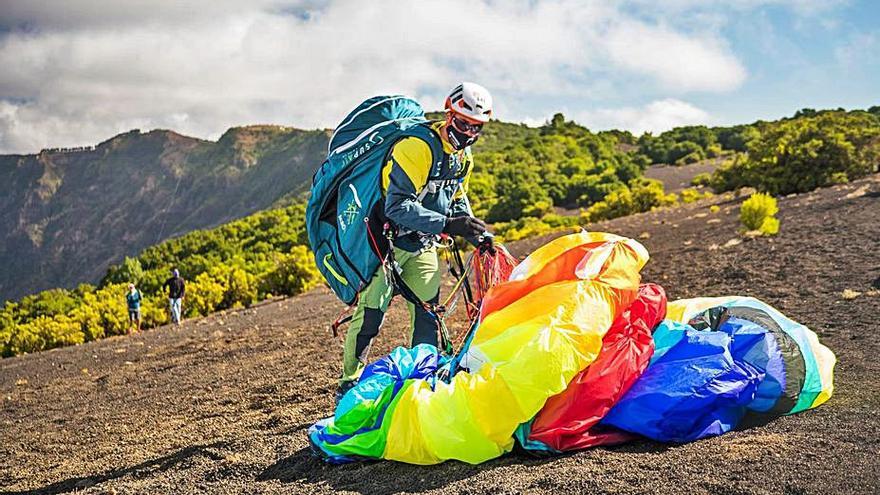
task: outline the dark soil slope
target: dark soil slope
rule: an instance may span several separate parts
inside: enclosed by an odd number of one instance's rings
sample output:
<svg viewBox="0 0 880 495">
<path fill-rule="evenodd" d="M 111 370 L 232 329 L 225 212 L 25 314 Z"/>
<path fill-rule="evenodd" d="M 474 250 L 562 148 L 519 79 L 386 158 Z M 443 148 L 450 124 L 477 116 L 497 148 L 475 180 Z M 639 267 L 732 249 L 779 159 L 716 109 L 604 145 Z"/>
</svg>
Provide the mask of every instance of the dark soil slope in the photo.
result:
<svg viewBox="0 0 880 495">
<path fill-rule="evenodd" d="M 680 446 L 641 442 L 541 460 L 515 453 L 476 467 L 455 462 L 429 468 L 377 461 L 332 468 L 315 459 L 307 450 L 306 429 L 314 420 L 332 413 L 332 393 L 339 364 L 339 345 L 325 329 L 341 307 L 326 290 L 186 323 L 182 329 L 162 328 L 132 337 L 121 337 L 0 361 L 0 493 L 326 493 L 345 491 L 375 494 L 397 492 L 476 493 L 880 493 L 880 339 L 878 335 L 880 268 L 880 177 L 780 200 L 781 233 L 773 239 L 742 240 L 736 233 L 739 199 L 720 200 L 720 211 L 712 214 L 705 204 L 649 213 L 590 227 L 640 238 L 653 255 L 643 279 L 661 283 L 672 298 L 732 294 L 755 295 L 814 329 L 838 357 L 835 397 L 820 408 L 719 437 Z M 377 355 L 404 341 L 404 307 L 395 303 L 390 320 L 374 351 Z M 514 247 L 524 253 L 541 242 L 533 240 Z M 847 289 L 861 294 L 844 298 Z"/>
<path fill-rule="evenodd" d="M 693 187 L 691 182 L 694 177 L 699 174 L 710 174 L 716 170 L 723 161 L 723 158 L 717 158 L 686 165 L 653 165 L 647 168 L 644 174 L 646 178 L 659 180 L 664 183 L 664 187 L 667 193 L 673 192 L 678 193 L 684 189 Z"/>
</svg>

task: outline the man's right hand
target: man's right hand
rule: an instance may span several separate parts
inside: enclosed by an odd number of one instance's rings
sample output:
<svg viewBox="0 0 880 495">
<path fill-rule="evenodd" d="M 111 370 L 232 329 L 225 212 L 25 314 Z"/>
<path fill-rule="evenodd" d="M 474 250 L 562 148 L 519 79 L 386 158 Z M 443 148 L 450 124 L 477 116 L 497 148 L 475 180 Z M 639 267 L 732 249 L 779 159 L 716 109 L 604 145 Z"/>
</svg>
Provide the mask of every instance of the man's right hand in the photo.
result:
<svg viewBox="0 0 880 495">
<path fill-rule="evenodd" d="M 445 233 L 465 237 L 475 237 L 487 231 L 488 227 L 482 220 L 469 216 L 459 216 L 457 217 L 451 217 L 447 218 L 443 231 Z"/>
</svg>

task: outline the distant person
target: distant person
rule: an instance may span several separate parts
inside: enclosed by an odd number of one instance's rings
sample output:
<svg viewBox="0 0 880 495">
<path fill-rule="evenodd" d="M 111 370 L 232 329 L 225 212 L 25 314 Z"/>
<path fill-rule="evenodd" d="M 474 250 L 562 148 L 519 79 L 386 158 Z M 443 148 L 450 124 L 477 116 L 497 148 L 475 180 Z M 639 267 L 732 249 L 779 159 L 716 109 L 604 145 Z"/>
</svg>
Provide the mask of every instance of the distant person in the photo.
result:
<svg viewBox="0 0 880 495">
<path fill-rule="evenodd" d="M 181 321 L 182 301 L 185 296 L 185 280 L 180 276 L 179 272 L 176 268 L 172 270 L 172 276 L 163 284 L 163 288 L 168 288 L 169 306 L 172 323 L 179 326 Z"/>
<path fill-rule="evenodd" d="M 140 332 L 141 316 L 140 307 L 142 299 L 142 295 L 136 287 L 134 283 L 129 283 L 126 295 L 126 299 L 129 317 L 129 328 L 128 333 L 136 332 Z"/>
</svg>

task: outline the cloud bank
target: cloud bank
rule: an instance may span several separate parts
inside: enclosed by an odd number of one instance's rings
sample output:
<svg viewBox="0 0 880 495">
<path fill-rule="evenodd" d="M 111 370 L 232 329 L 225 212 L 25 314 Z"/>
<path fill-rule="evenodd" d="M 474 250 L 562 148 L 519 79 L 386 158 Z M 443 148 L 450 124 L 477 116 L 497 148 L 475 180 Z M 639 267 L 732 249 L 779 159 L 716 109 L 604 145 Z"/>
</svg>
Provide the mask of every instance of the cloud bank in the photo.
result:
<svg viewBox="0 0 880 495">
<path fill-rule="evenodd" d="M 331 127 L 361 99 L 381 93 L 405 93 L 421 98 L 427 107 L 439 109 L 446 92 L 460 80 L 477 80 L 496 94 L 497 115 L 504 120 L 522 120 L 531 115 L 549 115 L 575 101 L 584 106 L 574 114 L 638 131 L 709 120 L 710 115 L 684 100 L 690 95 L 731 91 L 741 86 L 748 76 L 745 66 L 717 33 L 675 27 L 661 17 L 633 14 L 640 1 L 611 5 L 607 2 L 558 0 L 505 2 L 470 0 L 406 2 L 376 1 L 219 1 L 163 2 L 136 0 L 123 3 L 73 0 L 46 5 L 26 0 L 5 1 L 0 19 L 0 67 L 12 69 L 0 72 L 0 153 L 34 152 L 44 147 L 90 144 L 130 128 L 169 128 L 198 137 L 215 138 L 230 126 L 254 123 L 274 123 L 307 128 Z M 653 95 L 648 103 L 608 108 L 604 102 L 621 98 L 625 91 Z"/>
</svg>

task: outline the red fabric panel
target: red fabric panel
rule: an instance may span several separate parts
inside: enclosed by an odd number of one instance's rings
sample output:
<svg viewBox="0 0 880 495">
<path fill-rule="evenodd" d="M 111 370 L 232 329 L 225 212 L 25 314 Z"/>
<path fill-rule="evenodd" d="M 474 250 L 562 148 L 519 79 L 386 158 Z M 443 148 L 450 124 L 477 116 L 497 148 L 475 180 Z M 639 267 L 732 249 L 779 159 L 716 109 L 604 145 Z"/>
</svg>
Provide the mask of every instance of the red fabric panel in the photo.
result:
<svg viewBox="0 0 880 495">
<path fill-rule="evenodd" d="M 598 358 L 571 381 L 565 391 L 549 399 L 532 424 L 529 439 L 540 441 L 559 451 L 575 450 L 600 445 L 619 443 L 630 439 L 632 435 L 611 428 L 595 426 L 628 390 L 646 368 L 653 353 L 652 329 L 665 317 L 667 300 L 663 288 L 655 284 L 644 284 L 639 287 L 638 298 L 614 322 L 606 335 Z"/>
</svg>

